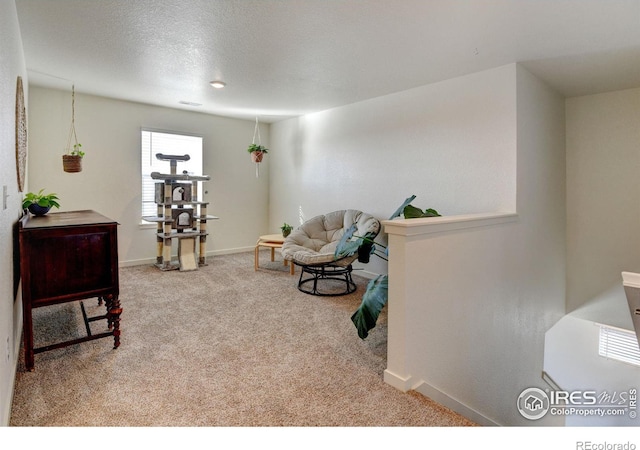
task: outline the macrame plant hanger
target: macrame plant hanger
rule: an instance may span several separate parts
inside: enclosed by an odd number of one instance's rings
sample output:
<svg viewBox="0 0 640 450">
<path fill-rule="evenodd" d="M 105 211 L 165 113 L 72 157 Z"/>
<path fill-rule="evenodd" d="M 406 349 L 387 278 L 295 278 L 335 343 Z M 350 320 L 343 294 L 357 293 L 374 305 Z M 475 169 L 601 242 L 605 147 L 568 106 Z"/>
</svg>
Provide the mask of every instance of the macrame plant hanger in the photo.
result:
<svg viewBox="0 0 640 450">
<path fill-rule="evenodd" d="M 70 152 L 72 148 L 76 151 L 78 148 L 78 142 L 76 134 L 75 125 L 75 88 L 72 84 L 72 109 L 71 122 L 67 146 L 67 151 Z M 73 139 L 76 144 L 72 147 L 71 143 Z"/>
<path fill-rule="evenodd" d="M 259 127 L 258 117 L 256 115 L 256 121 L 253 138 L 252 144 L 256 144 L 256 135 L 258 139 L 258 145 L 261 145 L 261 141 Z M 257 161 L 256 164 L 256 178 L 260 177 L 259 176 L 259 161 Z"/>
<path fill-rule="evenodd" d="M 75 88 L 72 84 L 72 101 L 71 122 L 67 145 L 65 149 L 66 153 L 62 155 L 63 165 L 63 169 L 65 172 L 74 173 L 82 171 L 82 158 L 83 154 L 80 150 L 81 145 L 78 142 L 75 127 Z M 72 139 L 75 144 L 72 146 Z"/>
</svg>

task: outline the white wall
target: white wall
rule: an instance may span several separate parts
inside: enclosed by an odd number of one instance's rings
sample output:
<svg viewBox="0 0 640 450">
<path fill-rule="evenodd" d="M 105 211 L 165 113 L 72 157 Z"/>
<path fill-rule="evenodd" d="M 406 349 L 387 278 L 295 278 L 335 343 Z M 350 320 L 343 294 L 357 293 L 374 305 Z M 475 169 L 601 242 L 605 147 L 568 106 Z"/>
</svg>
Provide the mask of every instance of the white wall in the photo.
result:
<svg viewBox="0 0 640 450">
<path fill-rule="evenodd" d="M 73 174 L 63 172 L 61 158 L 67 143 L 71 117 L 71 92 L 32 86 L 30 90 L 29 110 L 30 132 L 30 152 L 29 173 L 31 190 L 47 189 L 60 195 L 61 210 L 93 209 L 119 222 L 119 257 L 121 264 L 154 263 L 156 254 L 155 226 L 140 228 L 140 191 L 140 129 L 144 127 L 171 131 L 192 133 L 204 136 L 204 173 L 211 176 L 211 181 L 204 183 L 205 200 L 210 202 L 208 212 L 221 218 L 208 224 L 207 253 L 221 253 L 252 248 L 257 237 L 268 232 L 268 215 L 269 155 L 265 159 L 258 179 L 255 175 L 255 168 L 246 149 L 253 139 L 255 122 L 128 102 L 75 93 L 75 121 L 78 138 L 85 153 L 82 172 Z M 261 125 L 262 142 L 269 146 L 269 126 Z"/>
<path fill-rule="evenodd" d="M 640 369 L 631 365 L 603 358 L 598 355 L 598 323 L 633 331 L 633 326 L 622 282 L 621 271 L 637 272 L 640 268 L 640 237 L 637 230 L 640 223 L 640 205 L 637 200 L 640 189 L 640 155 L 638 151 L 640 140 L 640 88 L 566 99 L 567 268 L 567 287 L 566 304 L 568 314 L 547 333 L 545 353 L 545 371 L 563 389 L 568 391 L 594 389 L 600 392 L 622 392 L 636 385 Z M 593 417 L 567 416 L 566 426 L 637 426 L 638 419 L 628 417 Z"/>
<path fill-rule="evenodd" d="M 590 390 L 596 391 L 598 395 L 605 393 L 612 396 L 617 393 L 617 401 L 627 401 L 619 395 L 627 395 L 630 389 L 636 389 L 640 378 L 640 367 L 608 358 L 599 355 L 599 342 L 600 326 L 603 322 L 600 308 L 589 308 L 590 312 L 584 311 L 580 314 L 567 314 L 547 332 L 545 343 L 545 355 L 544 366 L 545 370 L 553 380 L 562 390 L 570 392 Z M 628 410 L 626 414 L 618 416 L 581 416 L 574 414 L 562 418 L 567 426 L 640 426 L 640 418 L 636 417 Z M 621 328 L 634 331 L 623 291 L 622 298 L 606 300 L 601 306 L 608 309 L 605 314 L 610 314 L 612 309 L 617 311 L 625 325 Z M 599 403 L 610 407 L 604 401 Z"/>
<path fill-rule="evenodd" d="M 541 380 L 544 333 L 563 314 L 565 289 L 564 100 L 540 81 L 515 64 L 272 125 L 272 146 L 278 150 L 271 173 L 271 225 L 284 220 L 296 221 L 301 210 L 305 216 L 345 207 L 359 207 L 385 219 L 409 194 L 416 194 L 415 206 L 434 207 L 446 216 L 503 211 L 519 213 L 515 222 L 460 232 L 446 231 L 422 242 L 415 236 L 402 248 L 391 249 L 390 270 L 395 257 L 409 262 L 389 281 L 406 280 L 399 289 L 407 295 L 403 308 L 402 349 L 400 378 L 428 394 L 436 393 L 476 419 L 483 418 L 487 423 L 531 425 L 516 412 L 516 398 L 523 389 Z M 389 295 L 389 348 L 392 344 L 394 299 Z M 389 365 L 397 360 L 389 349 Z M 387 270 L 381 265 L 374 270 Z"/>
<path fill-rule="evenodd" d="M 388 368 L 384 378 L 395 386 L 415 389 L 482 424 L 519 425 L 550 425 L 558 420 L 549 417 L 534 424 L 520 416 L 516 408 L 516 400 L 524 389 L 533 386 L 544 387 L 541 377 L 543 365 L 545 333 L 564 313 L 565 284 L 564 139 L 564 100 L 522 68 L 518 67 L 506 89 L 513 94 L 516 122 L 511 129 L 517 132 L 517 144 L 511 149 L 517 156 L 517 214 L 514 218 L 474 219 L 466 216 L 426 220 L 418 233 L 418 222 L 404 221 L 412 229 L 391 231 L 402 224 L 390 225 L 391 255 L 402 254 L 402 260 L 390 259 L 389 337 Z M 395 286 L 399 278 L 402 286 Z"/>
<path fill-rule="evenodd" d="M 384 223 L 390 242 L 388 321 L 388 354 L 385 381 L 401 390 L 414 389 L 482 425 L 517 423 L 515 404 L 524 378 L 529 381 L 536 378 L 528 369 L 538 351 L 531 327 L 535 319 L 534 305 L 529 305 L 518 295 L 523 277 L 518 266 L 517 236 L 521 226 L 516 214 L 502 216 L 468 215 L 426 219 L 412 219 Z"/>
<path fill-rule="evenodd" d="M 15 147 L 16 123 L 15 113 L 17 76 L 23 77 L 25 101 L 28 102 L 28 93 L 27 78 L 18 21 L 14 1 L 1 1 L 0 6 L 0 269 L 0 425 L 8 425 L 20 341 L 22 317 L 21 310 L 21 295 L 14 296 L 14 269 L 18 268 L 14 261 L 14 242 L 13 231 L 16 223 L 21 214 L 21 195 L 18 190 Z M 3 208 L 2 190 L 5 185 L 7 189 L 7 208 Z"/>
<path fill-rule="evenodd" d="M 640 152 L 640 88 L 567 99 L 567 265 L 567 309 L 572 311 L 587 303 L 608 295 L 612 287 L 618 288 L 615 292 L 621 293 L 621 271 L 640 272 Z"/>
<path fill-rule="evenodd" d="M 283 222 L 299 224 L 315 215 L 346 208 L 360 209 L 386 220 L 406 198 L 413 194 L 418 195 L 413 204 L 424 209 L 432 207 L 444 215 L 515 209 L 515 105 L 513 89 L 504 89 L 514 85 L 513 75 L 515 66 L 510 65 L 354 104 L 273 124 L 271 128 L 272 155 L 270 195 L 270 226 L 274 228 Z M 386 266 L 376 257 L 365 269 L 377 273 L 386 273 Z"/>
</svg>

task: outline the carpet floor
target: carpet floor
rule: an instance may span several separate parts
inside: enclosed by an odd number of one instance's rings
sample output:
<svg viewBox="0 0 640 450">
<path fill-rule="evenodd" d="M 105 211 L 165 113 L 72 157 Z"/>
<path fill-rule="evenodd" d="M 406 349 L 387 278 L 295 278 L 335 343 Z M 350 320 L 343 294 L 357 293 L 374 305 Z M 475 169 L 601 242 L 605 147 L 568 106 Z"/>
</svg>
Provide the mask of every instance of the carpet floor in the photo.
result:
<svg viewBox="0 0 640 450">
<path fill-rule="evenodd" d="M 350 317 L 359 305 L 368 279 L 354 275 L 358 288 L 354 294 L 338 297 L 315 297 L 300 292 L 296 287 L 299 271 L 292 277 L 281 260 L 269 261 L 268 250 L 261 253 L 261 268 L 254 272 L 253 252 L 211 257 L 207 265 L 194 272 L 163 272 L 150 265 L 120 268 L 121 330 L 121 346 L 114 351 L 112 338 L 105 338 L 35 355 L 35 372 L 26 372 L 22 355 L 19 365 L 10 422 L 11 426 L 87 426 L 272 427 L 325 426 L 329 427 L 474 426 L 470 421 L 415 392 L 403 393 L 382 381 L 386 362 L 386 307 L 366 341 L 359 338 Z M 85 335 L 79 302 L 34 309 L 34 331 L 36 347 Z M 85 300 L 88 315 L 101 315 L 104 308 L 94 300 Z M 94 334 L 106 326 L 103 321 L 91 323 Z"/>
</svg>

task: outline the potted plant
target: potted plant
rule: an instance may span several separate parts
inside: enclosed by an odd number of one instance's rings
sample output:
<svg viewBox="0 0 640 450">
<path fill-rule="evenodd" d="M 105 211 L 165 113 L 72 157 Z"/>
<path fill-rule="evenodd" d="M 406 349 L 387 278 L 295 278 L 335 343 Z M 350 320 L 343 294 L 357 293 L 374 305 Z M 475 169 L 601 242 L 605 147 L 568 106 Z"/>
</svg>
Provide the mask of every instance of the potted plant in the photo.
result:
<svg viewBox="0 0 640 450">
<path fill-rule="evenodd" d="M 283 237 L 285 237 L 285 238 L 290 234 L 293 229 L 293 227 L 285 222 L 281 228 Z"/>
<path fill-rule="evenodd" d="M 80 172 L 82 169 L 82 159 L 85 154 L 85 152 L 81 150 L 82 145 L 78 142 L 75 127 L 75 90 L 73 85 L 72 88 L 72 118 L 66 152 L 63 156 L 63 171 L 71 173 Z M 71 144 L 73 138 L 74 142 L 73 147 Z"/>
<path fill-rule="evenodd" d="M 80 172 L 82 169 L 82 159 L 85 154 L 85 152 L 81 150 L 82 145 L 77 142 L 73 145 L 73 149 L 68 149 L 68 153 L 63 155 L 63 168 L 65 172 Z"/>
<path fill-rule="evenodd" d="M 248 148 L 248 152 L 251 154 L 252 160 L 252 161 L 258 163 L 262 161 L 263 157 L 263 155 L 268 153 L 269 150 L 266 147 L 259 144 L 251 143 Z"/>
<path fill-rule="evenodd" d="M 59 208 L 58 198 L 56 193 L 45 194 L 43 188 L 37 193 L 28 192 L 25 196 L 22 203 L 23 209 L 28 209 L 33 214 L 37 216 L 42 216 L 48 213 L 51 208 L 54 207 Z"/>
</svg>

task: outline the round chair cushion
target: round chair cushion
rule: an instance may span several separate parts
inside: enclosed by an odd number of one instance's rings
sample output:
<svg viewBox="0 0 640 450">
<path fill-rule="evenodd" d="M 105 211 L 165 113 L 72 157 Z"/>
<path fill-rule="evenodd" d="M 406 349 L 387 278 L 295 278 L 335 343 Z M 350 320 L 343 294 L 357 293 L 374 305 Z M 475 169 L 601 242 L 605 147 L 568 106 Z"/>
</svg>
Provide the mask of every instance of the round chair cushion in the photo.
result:
<svg viewBox="0 0 640 450">
<path fill-rule="evenodd" d="M 335 260 L 335 250 L 345 232 L 355 223 L 357 228 L 354 235 L 362 237 L 369 233 L 372 238 L 379 233 L 380 223 L 375 217 L 357 210 L 341 210 L 314 217 L 303 224 L 292 232 L 285 240 L 282 247 L 282 254 L 285 259 L 300 265 L 317 265 L 331 263 L 342 266 L 347 266 L 357 259 L 357 255 Z"/>
</svg>

